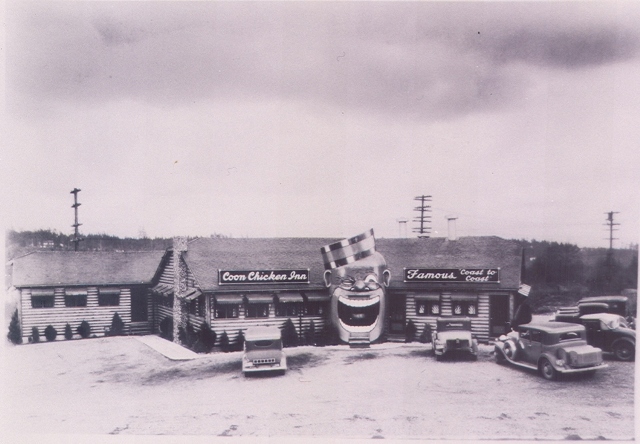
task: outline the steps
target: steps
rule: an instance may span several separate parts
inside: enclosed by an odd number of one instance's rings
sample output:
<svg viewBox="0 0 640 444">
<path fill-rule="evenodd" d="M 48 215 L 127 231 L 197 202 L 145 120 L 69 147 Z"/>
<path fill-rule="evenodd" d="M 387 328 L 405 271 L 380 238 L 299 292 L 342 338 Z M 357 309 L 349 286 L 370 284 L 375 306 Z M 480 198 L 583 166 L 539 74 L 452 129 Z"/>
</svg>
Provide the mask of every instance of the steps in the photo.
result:
<svg viewBox="0 0 640 444">
<path fill-rule="evenodd" d="M 350 348 L 370 348 L 369 332 L 361 333 L 355 332 L 350 334 L 349 340 L 349 344 Z"/>
</svg>

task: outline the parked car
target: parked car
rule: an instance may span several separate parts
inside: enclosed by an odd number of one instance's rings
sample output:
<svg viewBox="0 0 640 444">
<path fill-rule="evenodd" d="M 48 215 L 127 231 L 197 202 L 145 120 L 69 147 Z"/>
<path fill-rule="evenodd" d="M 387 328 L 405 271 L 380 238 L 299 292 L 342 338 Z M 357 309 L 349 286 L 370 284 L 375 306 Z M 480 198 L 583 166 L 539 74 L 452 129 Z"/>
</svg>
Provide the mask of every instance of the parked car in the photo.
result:
<svg viewBox="0 0 640 444">
<path fill-rule="evenodd" d="M 625 317 L 631 317 L 635 314 L 629 312 L 628 299 L 626 296 L 594 296 L 580 299 L 576 306 L 566 307 L 562 307 L 557 310 L 555 317 L 556 321 L 569 322 L 575 322 L 579 323 L 579 317 L 589 314 L 602 313 L 610 313 Z"/>
<path fill-rule="evenodd" d="M 275 371 L 283 375 L 287 368 L 286 356 L 283 351 L 283 347 L 280 328 L 276 327 L 250 327 L 245 331 L 244 350 L 242 361 L 242 370 L 244 374 L 256 372 Z"/>
<path fill-rule="evenodd" d="M 471 333 L 471 320 L 468 318 L 438 318 L 436 322 L 436 330 L 432 335 L 432 346 L 436 359 L 439 360 L 446 354 L 461 354 L 470 355 L 473 359 L 477 359 L 478 349 L 478 343 Z"/>
<path fill-rule="evenodd" d="M 556 379 L 558 374 L 579 373 L 593 374 L 596 370 L 608 367 L 603 363 L 602 350 L 587 343 L 586 334 L 586 329 L 583 325 L 553 321 L 535 321 L 530 323 L 518 326 L 514 331 L 500 337 L 495 345 L 496 358 L 498 363 L 509 363 L 517 366 L 539 371 L 544 378 L 550 380 Z"/>
<path fill-rule="evenodd" d="M 579 319 L 581 324 L 585 326 L 587 341 L 591 345 L 601 348 L 603 351 L 613 353 L 616 358 L 622 361 L 631 361 L 635 359 L 636 332 L 628 326 L 626 319 L 618 314 L 604 313 L 583 315 Z"/>
</svg>

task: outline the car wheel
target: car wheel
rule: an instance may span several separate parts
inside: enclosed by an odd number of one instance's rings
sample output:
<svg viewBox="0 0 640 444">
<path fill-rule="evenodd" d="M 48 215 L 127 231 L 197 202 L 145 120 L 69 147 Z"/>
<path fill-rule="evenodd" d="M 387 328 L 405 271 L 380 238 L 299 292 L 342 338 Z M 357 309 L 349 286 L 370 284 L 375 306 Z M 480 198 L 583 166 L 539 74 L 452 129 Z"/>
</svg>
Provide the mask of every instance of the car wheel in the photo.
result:
<svg viewBox="0 0 640 444">
<path fill-rule="evenodd" d="M 625 361 L 630 361 L 634 359 L 635 351 L 633 347 L 630 343 L 625 341 L 621 341 L 615 345 L 613 351 L 615 356 L 618 360 Z"/>
<path fill-rule="evenodd" d="M 508 358 L 512 360 L 516 360 L 518 356 L 518 349 L 516 344 L 512 341 L 509 341 L 505 342 L 503 347 L 504 353 L 504 355 Z"/>
<path fill-rule="evenodd" d="M 496 358 L 496 362 L 499 364 L 503 364 L 507 361 L 506 360 L 501 350 L 497 349 L 497 346 L 496 349 L 494 351 Z"/>
<path fill-rule="evenodd" d="M 543 358 L 540 363 L 539 365 L 539 369 L 541 374 L 544 378 L 548 380 L 552 380 L 556 379 L 556 375 L 557 373 L 555 369 L 549 360 L 545 358 Z"/>
<path fill-rule="evenodd" d="M 436 361 L 441 361 L 443 357 L 443 355 L 441 355 L 435 354 Z"/>
</svg>

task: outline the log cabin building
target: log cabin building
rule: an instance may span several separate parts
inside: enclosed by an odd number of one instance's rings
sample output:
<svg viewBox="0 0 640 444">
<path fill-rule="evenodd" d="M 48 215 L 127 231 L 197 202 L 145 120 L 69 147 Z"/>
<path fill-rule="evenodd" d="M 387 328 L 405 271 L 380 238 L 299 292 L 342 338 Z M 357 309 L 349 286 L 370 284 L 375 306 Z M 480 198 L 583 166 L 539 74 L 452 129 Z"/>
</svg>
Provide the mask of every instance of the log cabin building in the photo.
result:
<svg viewBox="0 0 640 444">
<path fill-rule="evenodd" d="M 111 323 L 114 313 L 118 313 L 129 334 L 151 334 L 149 291 L 163 251 L 118 253 L 108 252 L 37 251 L 11 260 L 12 287 L 18 292 L 20 302 L 18 307 L 24 343 L 28 341 L 33 328 L 37 328 L 41 337 L 49 324 L 58 331 L 58 338 L 62 338 L 66 323 L 70 325 L 74 334 L 82 321 L 88 321 L 92 334 L 102 336 Z"/>
<path fill-rule="evenodd" d="M 60 333 L 68 321 L 74 329 L 84 318 L 91 323 L 92 331 L 99 335 L 110 323 L 114 312 L 118 311 L 128 331 L 134 334 L 158 333 L 163 320 L 179 317 L 173 324 L 174 338 L 178 328 L 188 322 L 197 330 L 204 321 L 220 336 L 224 331 L 233 342 L 240 332 L 251 326 L 283 326 L 290 318 L 302 338 L 313 325 L 317 333 L 330 326 L 330 294 L 323 277 L 325 271 L 320 248 L 338 240 L 322 238 L 198 238 L 188 242 L 183 238 L 176 238 L 173 247 L 164 252 L 128 253 L 72 252 L 51 252 L 33 253 L 13 260 L 13 285 L 21 294 L 20 312 L 23 335 L 28 336 L 33 325 L 42 330 L 51 323 Z M 473 333 L 482 343 L 507 332 L 507 323 L 513 316 L 521 275 L 521 248 L 517 242 L 491 237 L 376 239 L 376 248 L 385 258 L 391 277 L 386 292 L 386 307 L 382 340 L 404 341 L 409 324 L 413 324 L 417 338 L 426 329 L 434 329 L 438 316 L 463 316 L 471 318 Z"/>
</svg>

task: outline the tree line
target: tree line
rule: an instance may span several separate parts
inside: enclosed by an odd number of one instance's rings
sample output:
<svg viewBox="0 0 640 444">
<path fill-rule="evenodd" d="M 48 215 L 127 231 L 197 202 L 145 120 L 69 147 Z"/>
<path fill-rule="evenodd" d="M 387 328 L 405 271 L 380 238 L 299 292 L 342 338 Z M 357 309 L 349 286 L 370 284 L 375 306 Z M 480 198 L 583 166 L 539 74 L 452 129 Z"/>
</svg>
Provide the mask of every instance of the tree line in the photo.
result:
<svg viewBox="0 0 640 444">
<path fill-rule="evenodd" d="M 574 244 L 543 241 L 518 240 L 523 249 L 522 282 L 532 286 L 529 300 L 533 310 L 542 311 L 562 305 L 571 305 L 581 298 L 593 295 L 620 294 L 627 289 L 637 289 L 638 271 L 638 244 L 626 249 L 588 248 L 581 248 Z M 52 230 L 20 231 L 8 230 L 6 234 L 6 256 L 7 260 L 35 250 L 74 250 L 73 236 Z M 78 251 L 133 251 L 164 250 L 172 246 L 172 238 L 151 238 L 144 236 L 138 238 L 120 237 L 104 234 L 89 234 L 84 236 L 78 247 Z M 225 237 L 213 233 L 210 237 Z"/>
<path fill-rule="evenodd" d="M 529 299 L 531 307 L 537 311 L 548 311 L 560 306 L 574 305 L 582 297 L 600 295 L 616 295 L 633 292 L 628 290 L 637 289 L 638 281 L 638 245 L 627 249 L 581 248 L 573 244 L 542 241 L 519 241 L 523 248 L 523 260 L 522 281 L 532 287 Z M 635 296 L 631 295 L 632 303 L 635 304 Z"/>
</svg>

